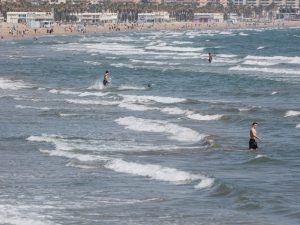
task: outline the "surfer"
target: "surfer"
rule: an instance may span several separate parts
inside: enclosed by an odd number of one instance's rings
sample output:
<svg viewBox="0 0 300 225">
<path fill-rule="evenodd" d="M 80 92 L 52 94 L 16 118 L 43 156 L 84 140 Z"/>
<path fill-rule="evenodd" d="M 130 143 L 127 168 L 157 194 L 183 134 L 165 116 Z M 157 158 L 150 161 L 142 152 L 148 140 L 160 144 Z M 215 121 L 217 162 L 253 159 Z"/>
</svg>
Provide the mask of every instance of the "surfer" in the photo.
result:
<svg viewBox="0 0 300 225">
<path fill-rule="evenodd" d="M 257 136 L 256 129 L 258 124 L 257 122 L 253 122 L 250 130 L 250 135 L 249 146 L 249 150 L 256 150 L 258 148 L 256 140 L 262 140 Z"/>
<path fill-rule="evenodd" d="M 210 53 L 209 51 L 208 56 L 208 62 L 211 63 L 213 58 L 211 51 Z"/>
<path fill-rule="evenodd" d="M 107 83 L 110 83 L 110 75 L 109 71 L 106 71 L 103 78 L 103 84 L 105 87 L 109 84 Z"/>
</svg>

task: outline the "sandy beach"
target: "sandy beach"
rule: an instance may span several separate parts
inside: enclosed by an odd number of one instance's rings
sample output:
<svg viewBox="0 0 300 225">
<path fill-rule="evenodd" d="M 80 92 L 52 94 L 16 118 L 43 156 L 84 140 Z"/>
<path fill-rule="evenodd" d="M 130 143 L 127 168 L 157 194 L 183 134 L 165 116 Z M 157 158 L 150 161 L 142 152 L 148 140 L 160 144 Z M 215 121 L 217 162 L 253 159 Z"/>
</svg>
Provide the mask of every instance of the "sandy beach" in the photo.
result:
<svg viewBox="0 0 300 225">
<path fill-rule="evenodd" d="M 47 35 L 76 35 L 84 33 L 112 32 L 140 31 L 147 30 L 169 30 L 192 29 L 237 29 L 254 28 L 289 27 L 300 27 L 300 21 L 288 21 L 277 20 L 268 23 L 242 22 L 232 24 L 227 22 L 219 23 L 210 23 L 188 22 L 175 22 L 147 24 L 128 24 L 124 23 L 120 24 L 89 25 L 84 27 L 80 25 L 58 24 L 54 24 L 50 32 L 50 28 L 40 28 L 34 29 L 22 24 L 16 24 L 0 23 L 0 39 L 5 40 L 29 38 L 35 38 Z"/>
</svg>

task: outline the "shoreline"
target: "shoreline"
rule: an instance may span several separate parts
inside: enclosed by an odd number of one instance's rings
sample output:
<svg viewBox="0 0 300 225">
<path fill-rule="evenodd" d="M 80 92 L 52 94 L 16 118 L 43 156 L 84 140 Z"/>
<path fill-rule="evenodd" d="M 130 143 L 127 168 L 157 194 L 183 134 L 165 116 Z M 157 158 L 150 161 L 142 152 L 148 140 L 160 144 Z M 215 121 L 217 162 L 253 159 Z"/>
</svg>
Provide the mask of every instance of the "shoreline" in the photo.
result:
<svg viewBox="0 0 300 225">
<path fill-rule="evenodd" d="M 89 25 L 84 27 L 79 25 L 73 25 L 55 24 L 52 29 L 48 28 L 30 28 L 22 24 L 10 24 L 4 23 L 0 24 L 0 41 L 5 41 L 29 39 L 31 38 L 36 39 L 40 37 L 51 36 L 51 35 L 60 36 L 69 36 L 80 35 L 90 33 L 97 33 L 130 32 L 128 31 L 138 32 L 156 30 L 172 30 L 193 29 L 206 30 L 221 29 L 225 30 L 238 29 L 283 28 L 300 28 L 300 21 L 288 21 L 276 20 L 276 21 L 265 23 L 257 23 L 241 22 L 232 24 L 224 22 L 222 23 L 210 23 L 188 22 L 175 22 L 139 24 L 131 24 L 127 23 L 117 24 L 93 25 Z"/>
</svg>

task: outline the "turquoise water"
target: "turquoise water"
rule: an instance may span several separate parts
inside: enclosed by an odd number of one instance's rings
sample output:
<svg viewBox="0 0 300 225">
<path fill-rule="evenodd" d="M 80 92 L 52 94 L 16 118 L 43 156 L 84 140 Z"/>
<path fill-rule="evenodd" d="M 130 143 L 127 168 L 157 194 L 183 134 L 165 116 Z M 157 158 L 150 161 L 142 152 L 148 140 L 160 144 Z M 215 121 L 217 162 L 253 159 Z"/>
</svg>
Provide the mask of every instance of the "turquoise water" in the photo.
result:
<svg viewBox="0 0 300 225">
<path fill-rule="evenodd" d="M 0 119 L 1 123 L 0 148 L 1 152 L 0 175 L 0 224 L 187 224 L 206 224 L 300 224 L 299 174 L 300 98 L 300 29 L 249 29 L 245 30 L 195 30 L 92 34 L 84 36 L 62 37 L 42 37 L 37 40 L 25 40 L 0 42 Z M 253 120 L 259 123 L 257 132 L 263 141 L 259 143 L 259 151 L 248 152 L 249 129 Z M 101 80 L 106 69 L 112 74 L 112 85 L 106 89 L 102 89 Z M 208 51 L 216 55 L 210 65 L 207 60 Z"/>
</svg>

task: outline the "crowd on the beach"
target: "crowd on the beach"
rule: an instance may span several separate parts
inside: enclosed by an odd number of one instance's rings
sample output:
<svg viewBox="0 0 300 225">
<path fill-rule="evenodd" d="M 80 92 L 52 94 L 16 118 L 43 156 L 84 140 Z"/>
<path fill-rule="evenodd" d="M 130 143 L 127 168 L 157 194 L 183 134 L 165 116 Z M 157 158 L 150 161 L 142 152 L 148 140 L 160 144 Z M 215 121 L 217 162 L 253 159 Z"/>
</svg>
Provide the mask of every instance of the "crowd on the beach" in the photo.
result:
<svg viewBox="0 0 300 225">
<path fill-rule="evenodd" d="M 245 28 L 276 27 L 289 26 L 287 27 L 295 26 L 300 27 L 300 21 L 273 21 L 268 23 L 264 22 L 263 23 L 253 22 L 247 22 L 229 23 L 225 22 L 221 23 L 216 23 L 182 22 L 172 22 L 150 23 L 108 23 L 99 25 L 92 25 L 64 24 L 58 23 L 54 24 L 50 27 L 46 28 L 31 28 L 25 24 L 14 24 L 0 23 L 0 35 L 1 39 L 15 39 L 35 37 L 45 35 L 49 35 L 53 34 L 58 35 L 69 35 L 81 33 L 110 32 L 138 31 L 145 30 L 167 30 L 190 29 L 226 29 Z"/>
</svg>

